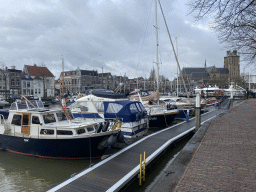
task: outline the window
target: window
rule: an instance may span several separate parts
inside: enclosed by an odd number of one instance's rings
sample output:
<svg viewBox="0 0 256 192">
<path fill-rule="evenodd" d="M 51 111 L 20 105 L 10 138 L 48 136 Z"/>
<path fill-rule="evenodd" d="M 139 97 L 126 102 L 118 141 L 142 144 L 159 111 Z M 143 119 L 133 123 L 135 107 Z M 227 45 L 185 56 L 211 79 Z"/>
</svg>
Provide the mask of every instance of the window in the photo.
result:
<svg viewBox="0 0 256 192">
<path fill-rule="evenodd" d="M 56 113 L 58 120 L 59 121 L 67 120 L 67 118 L 64 112 L 58 112 Z"/>
<path fill-rule="evenodd" d="M 27 82 L 27 87 L 30 87 L 30 82 Z"/>
<path fill-rule="evenodd" d="M 26 81 L 23 81 L 22 85 L 24 89 L 25 87 L 26 89 Z"/>
<path fill-rule="evenodd" d="M 17 72 L 16 77 L 20 77 L 20 73 L 19 75 Z"/>
<path fill-rule="evenodd" d="M 122 109 L 122 105 L 114 103 L 109 103 L 108 108 L 107 107 L 106 113 L 117 113 Z"/>
<path fill-rule="evenodd" d="M 73 132 L 71 131 L 61 130 L 57 130 L 57 135 L 73 135 Z"/>
<path fill-rule="evenodd" d="M 85 129 L 79 129 L 78 131 L 77 129 L 77 134 L 81 134 L 85 133 Z"/>
<path fill-rule="evenodd" d="M 40 132 L 40 134 L 49 135 L 53 135 L 54 134 L 54 130 L 50 129 L 41 129 Z"/>
<path fill-rule="evenodd" d="M 19 80 L 16 81 L 16 86 L 19 86 L 20 84 Z"/>
<path fill-rule="evenodd" d="M 40 121 L 38 116 L 32 116 L 32 124 L 40 124 Z"/>
<path fill-rule="evenodd" d="M 47 115 L 43 115 L 43 117 L 45 124 L 56 122 L 56 120 L 54 114 L 45 114 Z"/>
<path fill-rule="evenodd" d="M 21 126 L 21 120 L 22 116 L 20 115 L 15 114 L 13 117 L 11 124 L 17 125 Z"/>
<path fill-rule="evenodd" d="M 132 113 L 137 113 L 138 111 L 138 110 L 135 104 L 131 104 L 130 107 L 131 114 Z"/>
<path fill-rule="evenodd" d="M 88 127 L 87 130 L 89 132 L 94 132 L 95 131 L 93 127 Z"/>
<path fill-rule="evenodd" d="M 25 124 L 25 126 L 29 125 L 29 115 L 23 115 L 23 127 Z"/>
</svg>

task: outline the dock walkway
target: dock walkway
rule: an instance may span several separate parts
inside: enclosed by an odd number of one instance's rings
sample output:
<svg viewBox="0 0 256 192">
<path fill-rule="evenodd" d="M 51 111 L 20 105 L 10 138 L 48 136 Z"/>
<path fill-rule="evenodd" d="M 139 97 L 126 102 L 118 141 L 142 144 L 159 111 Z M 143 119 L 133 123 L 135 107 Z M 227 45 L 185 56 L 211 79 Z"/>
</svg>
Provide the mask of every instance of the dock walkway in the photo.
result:
<svg viewBox="0 0 256 192">
<path fill-rule="evenodd" d="M 207 191 L 256 191 L 256 113 L 256 99 L 249 99 L 225 113 L 216 121 L 210 125 L 199 147 L 190 162 L 185 172 L 178 183 L 174 191 L 176 192 Z M 172 191 L 165 187 L 165 190 L 159 190 L 162 191 Z"/>
<path fill-rule="evenodd" d="M 195 129 L 195 120 L 194 118 L 187 122 L 183 122 L 167 128 L 153 134 L 149 135 L 130 145 L 113 155 L 90 168 L 89 168 L 58 185 L 49 190 L 49 192 L 56 191 L 68 192 L 73 191 L 91 191 L 95 192 L 100 191 L 117 191 L 121 189 L 124 185 L 137 175 L 139 171 L 139 156 L 146 150 L 146 164 L 148 164 L 170 145 L 174 141 L 183 136 L 187 134 Z M 202 115 L 201 120 L 202 123 L 214 118 L 219 114 L 226 110 L 224 109 L 217 109 L 219 110 L 214 110 Z"/>
</svg>

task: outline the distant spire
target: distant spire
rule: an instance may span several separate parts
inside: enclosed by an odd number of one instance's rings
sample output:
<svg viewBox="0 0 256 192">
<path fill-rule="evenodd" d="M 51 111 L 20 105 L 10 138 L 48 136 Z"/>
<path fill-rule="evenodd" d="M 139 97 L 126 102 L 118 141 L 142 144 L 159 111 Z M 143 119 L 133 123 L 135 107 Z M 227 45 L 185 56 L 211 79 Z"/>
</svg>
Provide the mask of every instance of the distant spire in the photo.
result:
<svg viewBox="0 0 256 192">
<path fill-rule="evenodd" d="M 207 67 L 206 64 L 206 58 L 205 61 L 205 69 Z"/>
</svg>

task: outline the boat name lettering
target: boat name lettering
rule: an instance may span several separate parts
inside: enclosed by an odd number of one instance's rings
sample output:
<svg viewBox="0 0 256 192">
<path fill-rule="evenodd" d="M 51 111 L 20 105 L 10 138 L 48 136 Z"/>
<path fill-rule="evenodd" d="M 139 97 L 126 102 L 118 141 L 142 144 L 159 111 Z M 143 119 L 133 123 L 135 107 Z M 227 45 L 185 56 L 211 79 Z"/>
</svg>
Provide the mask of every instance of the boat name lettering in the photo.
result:
<svg viewBox="0 0 256 192">
<path fill-rule="evenodd" d="M 24 142 L 29 142 L 29 139 L 24 139 Z"/>
</svg>

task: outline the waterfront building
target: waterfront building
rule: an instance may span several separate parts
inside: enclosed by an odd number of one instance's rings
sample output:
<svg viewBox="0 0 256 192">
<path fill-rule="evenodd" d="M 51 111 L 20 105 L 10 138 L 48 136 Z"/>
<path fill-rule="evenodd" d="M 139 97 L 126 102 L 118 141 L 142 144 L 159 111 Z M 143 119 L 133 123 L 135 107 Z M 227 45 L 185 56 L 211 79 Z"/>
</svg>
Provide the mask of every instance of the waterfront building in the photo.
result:
<svg viewBox="0 0 256 192">
<path fill-rule="evenodd" d="M 29 75 L 33 80 L 34 90 L 34 94 L 40 97 L 53 97 L 54 95 L 54 87 L 55 79 L 54 75 L 50 72 L 48 68 L 44 66 L 38 66 L 35 64 L 32 66 L 28 65 L 24 65 L 23 72 Z"/>
</svg>

